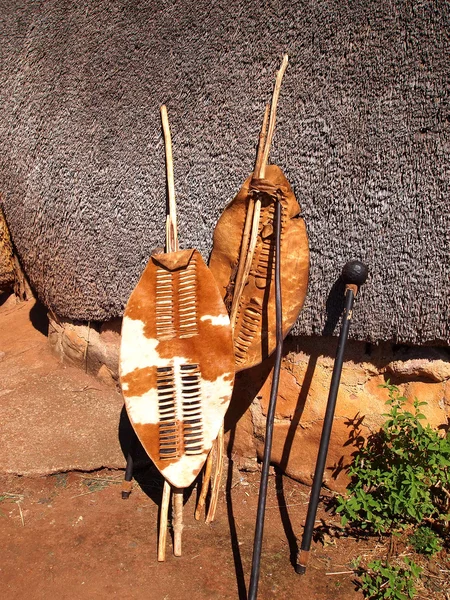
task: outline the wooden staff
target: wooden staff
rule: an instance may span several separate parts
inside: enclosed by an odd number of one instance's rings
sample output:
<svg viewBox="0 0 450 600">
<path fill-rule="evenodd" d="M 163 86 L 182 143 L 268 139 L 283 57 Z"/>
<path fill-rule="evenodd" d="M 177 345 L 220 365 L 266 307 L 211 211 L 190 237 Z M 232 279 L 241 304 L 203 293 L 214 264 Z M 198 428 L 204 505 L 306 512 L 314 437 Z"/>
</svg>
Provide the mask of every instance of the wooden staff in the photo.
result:
<svg viewBox="0 0 450 600">
<path fill-rule="evenodd" d="M 276 81 L 272 98 L 272 101 L 270 113 L 270 118 L 267 136 L 267 139 L 264 146 L 264 151 L 258 176 L 255 178 L 262 179 L 265 177 L 265 169 L 268 162 L 272 141 L 275 129 L 276 115 L 277 108 L 280 90 L 281 88 L 282 80 L 288 64 L 288 56 L 286 53 L 283 58 L 281 66 L 277 74 Z"/>
<path fill-rule="evenodd" d="M 249 275 L 257 241 L 259 223 L 261 206 L 261 200 L 257 197 L 251 199 L 249 204 L 242 242 L 239 265 L 236 280 L 230 319 L 233 328 L 234 327 L 243 291 Z M 268 130 L 266 134 L 268 110 L 266 108 L 259 140 L 258 154 L 253 175 L 254 179 L 264 179 L 275 128 L 277 105 L 282 81 L 288 62 L 288 55 L 285 54 L 281 66 L 277 74 L 272 100 Z M 250 237 L 248 234 L 248 229 L 251 229 Z M 251 228 L 248 225 L 251 219 Z M 241 267 L 242 262 L 245 264 Z"/>
<path fill-rule="evenodd" d="M 247 251 L 249 253 L 250 232 L 254 227 L 255 222 L 254 213 L 254 200 L 250 199 L 246 215 L 236 279 L 235 289 L 230 314 L 231 327 L 234 330 L 240 298 L 252 263 L 246 264 Z M 223 470 L 223 457 L 224 453 L 223 444 L 224 431 L 223 426 L 215 443 L 215 476 L 212 486 L 210 506 L 206 518 L 206 524 L 214 521 L 218 498 L 220 483 Z M 194 518 L 198 520 L 205 503 L 206 497 L 209 487 L 212 470 L 213 452 L 212 450 L 206 462 L 201 490 Z M 270 105 L 266 105 L 259 141 L 254 171 L 254 176 L 260 172 L 267 135 L 267 128 L 270 110 Z M 253 257 L 256 236 L 252 230 L 253 241 L 251 253 Z M 256 223 L 259 222 L 260 205 L 258 209 Z M 239 292 L 235 291 L 239 285 Z"/>
<path fill-rule="evenodd" d="M 367 266 L 356 260 L 349 262 L 344 266 L 341 277 L 345 284 L 345 304 L 342 319 L 342 323 L 326 409 L 316 465 L 300 551 L 295 569 L 298 574 L 305 574 L 307 566 L 312 537 L 326 461 L 340 380 L 341 376 L 345 348 L 352 316 L 353 303 L 360 286 L 364 284 L 367 278 L 368 272 Z"/>
<path fill-rule="evenodd" d="M 177 252 L 179 248 L 178 239 L 175 192 L 173 169 L 172 142 L 166 105 L 162 105 L 160 109 L 165 147 L 165 153 L 168 195 L 168 214 L 166 220 L 166 253 Z M 168 509 L 170 502 L 170 495 L 172 490 L 173 496 L 173 505 L 172 505 L 174 529 L 174 556 L 181 556 L 181 535 L 183 527 L 183 491 L 177 488 L 171 488 L 170 484 L 165 480 L 164 484 L 163 495 L 160 517 L 160 527 L 158 553 L 158 561 L 165 561 L 165 549 L 166 535 L 168 523 Z"/>
<path fill-rule="evenodd" d="M 254 198 L 250 198 L 249 204 L 247 210 L 246 219 L 243 234 L 235 286 L 230 317 L 231 325 L 234 330 L 239 303 L 251 265 L 251 260 L 248 265 L 247 256 L 250 251 L 253 255 L 256 242 L 257 228 L 259 222 L 260 202 L 258 208 L 258 213 L 256 217 L 254 216 L 255 206 Z M 266 104 L 266 107 L 260 134 L 256 160 L 253 174 L 254 178 L 260 178 L 260 175 L 267 136 L 267 128 L 270 110 L 270 106 Z M 252 235 L 253 242 L 250 244 L 250 231 Z M 256 235 L 255 232 L 255 222 L 256 224 Z M 249 246 L 253 246 L 251 250 Z"/>
</svg>

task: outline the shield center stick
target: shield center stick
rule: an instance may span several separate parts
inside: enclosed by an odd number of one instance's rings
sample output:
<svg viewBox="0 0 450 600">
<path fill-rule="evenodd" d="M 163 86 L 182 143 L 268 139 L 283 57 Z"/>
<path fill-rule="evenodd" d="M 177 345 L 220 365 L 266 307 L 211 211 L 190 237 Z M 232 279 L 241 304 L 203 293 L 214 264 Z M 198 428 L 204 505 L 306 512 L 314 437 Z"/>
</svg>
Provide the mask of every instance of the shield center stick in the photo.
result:
<svg viewBox="0 0 450 600">
<path fill-rule="evenodd" d="M 162 105 L 160 109 L 165 146 L 166 173 L 168 197 L 168 213 L 166 219 L 166 253 L 170 253 L 177 252 L 179 248 L 178 243 L 178 238 L 175 195 L 173 168 L 172 145 L 170 129 L 166 106 Z M 165 478 L 164 482 L 162 500 L 160 514 L 159 535 L 158 552 L 158 561 L 165 561 L 165 550 L 171 489 L 169 482 Z M 173 513 L 174 555 L 181 556 L 181 539 L 183 527 L 183 521 L 182 517 L 183 507 L 183 490 L 173 487 Z M 169 435 L 166 439 L 170 439 Z"/>
</svg>

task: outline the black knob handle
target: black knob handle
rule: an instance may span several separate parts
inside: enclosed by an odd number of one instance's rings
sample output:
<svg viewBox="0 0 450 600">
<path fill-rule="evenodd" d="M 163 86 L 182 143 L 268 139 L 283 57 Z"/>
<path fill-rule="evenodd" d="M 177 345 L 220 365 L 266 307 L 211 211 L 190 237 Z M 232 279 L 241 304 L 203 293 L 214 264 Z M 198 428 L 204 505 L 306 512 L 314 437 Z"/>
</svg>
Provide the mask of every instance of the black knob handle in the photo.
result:
<svg viewBox="0 0 450 600">
<path fill-rule="evenodd" d="M 358 287 L 364 284 L 367 279 L 368 275 L 368 267 L 363 263 L 357 260 L 353 260 L 346 263 L 343 268 L 341 276 L 343 281 L 347 286 L 352 284 L 358 286 Z"/>
</svg>

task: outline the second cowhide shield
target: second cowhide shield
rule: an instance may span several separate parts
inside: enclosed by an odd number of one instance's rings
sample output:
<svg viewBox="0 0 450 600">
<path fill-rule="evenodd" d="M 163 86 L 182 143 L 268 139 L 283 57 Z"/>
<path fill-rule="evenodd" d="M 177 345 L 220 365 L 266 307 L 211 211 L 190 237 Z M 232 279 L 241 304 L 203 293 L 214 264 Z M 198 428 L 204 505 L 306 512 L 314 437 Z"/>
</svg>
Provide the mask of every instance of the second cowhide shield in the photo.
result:
<svg viewBox="0 0 450 600">
<path fill-rule="evenodd" d="M 127 304 L 123 320 L 120 365 L 120 378 L 128 416 L 142 445 L 163 476 L 176 488 L 186 488 L 192 483 L 200 471 L 222 424 L 231 397 L 234 379 L 234 361 L 232 337 L 229 318 L 215 281 L 198 251 L 190 249 L 152 256 Z"/>
<path fill-rule="evenodd" d="M 261 203 L 257 241 L 247 282 L 239 302 L 234 331 L 234 348 L 237 371 L 256 365 L 269 356 L 275 348 L 276 338 L 274 262 L 274 222 L 275 202 L 278 197 L 282 207 L 281 252 L 281 276 L 283 336 L 286 336 L 298 317 L 307 292 L 309 268 L 309 247 L 305 223 L 300 216 L 300 208 L 289 183 L 277 165 L 267 165 L 264 179 L 248 178 L 235 198 L 226 207 L 215 228 L 212 252 L 209 265 L 226 303 L 231 304 L 237 267 L 240 255 L 247 210 L 252 199 L 258 198 Z"/>
</svg>

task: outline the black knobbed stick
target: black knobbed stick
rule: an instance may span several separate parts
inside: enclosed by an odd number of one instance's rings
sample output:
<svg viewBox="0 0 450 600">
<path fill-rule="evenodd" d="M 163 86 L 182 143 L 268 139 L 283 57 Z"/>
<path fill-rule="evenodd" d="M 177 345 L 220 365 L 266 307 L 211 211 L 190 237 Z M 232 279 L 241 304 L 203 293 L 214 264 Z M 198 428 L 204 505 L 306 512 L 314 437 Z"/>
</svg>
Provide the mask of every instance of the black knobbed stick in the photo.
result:
<svg viewBox="0 0 450 600">
<path fill-rule="evenodd" d="M 354 299 L 360 286 L 366 281 L 368 273 L 367 266 L 356 260 L 349 262 L 344 266 L 341 277 L 345 284 L 345 303 L 342 320 L 342 324 L 330 387 L 317 460 L 302 540 L 301 548 L 295 569 L 298 574 L 304 574 L 306 571 L 314 526 L 327 455 L 338 390 L 342 371 L 344 352 L 352 316 L 352 310 Z"/>
<path fill-rule="evenodd" d="M 276 403 L 280 373 L 283 344 L 282 321 L 281 276 L 280 258 L 281 236 L 281 203 L 277 199 L 275 214 L 275 280 L 276 338 L 275 361 L 266 424 L 265 444 L 264 449 L 260 485 L 253 551 L 252 566 L 248 596 L 248 600 L 256 600 L 259 578 L 261 553 L 263 533 L 270 459 Z"/>
</svg>

